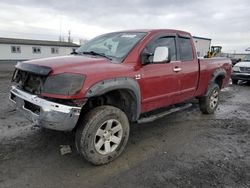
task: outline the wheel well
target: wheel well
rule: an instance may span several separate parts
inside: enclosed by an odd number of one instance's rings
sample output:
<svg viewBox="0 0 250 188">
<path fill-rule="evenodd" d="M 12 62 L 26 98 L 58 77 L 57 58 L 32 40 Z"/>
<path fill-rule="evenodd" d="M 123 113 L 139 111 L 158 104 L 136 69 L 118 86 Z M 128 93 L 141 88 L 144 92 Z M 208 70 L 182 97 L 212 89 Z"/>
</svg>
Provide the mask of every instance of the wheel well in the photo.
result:
<svg viewBox="0 0 250 188">
<path fill-rule="evenodd" d="M 122 110 L 127 116 L 129 120 L 129 121 L 133 121 L 136 116 L 136 109 L 137 111 L 136 104 L 136 98 L 132 91 L 131 91 L 127 89 L 120 89 L 116 90 L 113 90 L 99 96 L 95 96 L 88 99 L 87 103 L 83 106 L 81 113 L 81 114 L 85 114 L 92 109 L 99 106 L 106 105 L 110 105 L 118 108 Z"/>
<path fill-rule="evenodd" d="M 214 80 L 217 85 L 218 83 L 218 85 L 221 89 L 223 84 L 223 79 L 226 77 L 224 75 L 221 75 L 217 76 L 215 80 Z"/>
</svg>

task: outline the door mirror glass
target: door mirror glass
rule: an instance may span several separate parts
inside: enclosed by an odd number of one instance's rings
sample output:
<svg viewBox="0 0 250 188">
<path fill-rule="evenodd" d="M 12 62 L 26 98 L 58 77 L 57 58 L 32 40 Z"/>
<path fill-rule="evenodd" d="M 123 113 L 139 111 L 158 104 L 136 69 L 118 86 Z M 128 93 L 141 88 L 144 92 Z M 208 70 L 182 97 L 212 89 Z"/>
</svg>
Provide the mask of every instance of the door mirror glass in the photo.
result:
<svg viewBox="0 0 250 188">
<path fill-rule="evenodd" d="M 170 62 L 170 58 L 171 60 L 170 55 L 169 49 L 170 48 L 166 47 L 160 46 L 162 47 L 156 47 L 155 52 L 154 50 L 153 63 L 165 63 Z"/>
</svg>

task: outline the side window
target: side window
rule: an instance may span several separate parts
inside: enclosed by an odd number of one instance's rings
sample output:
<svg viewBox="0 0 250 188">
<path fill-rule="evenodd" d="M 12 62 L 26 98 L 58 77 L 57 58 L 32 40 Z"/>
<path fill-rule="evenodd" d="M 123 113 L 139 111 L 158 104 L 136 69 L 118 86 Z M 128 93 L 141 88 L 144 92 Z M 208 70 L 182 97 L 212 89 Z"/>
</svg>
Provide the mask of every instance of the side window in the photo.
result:
<svg viewBox="0 0 250 188">
<path fill-rule="evenodd" d="M 173 61 L 177 60 L 176 50 L 176 46 L 175 37 L 162 37 L 160 38 L 159 38 L 149 43 L 144 50 L 144 52 L 146 52 L 150 54 L 152 54 L 152 56 L 150 56 L 148 60 L 150 61 L 148 62 L 152 62 L 154 52 L 157 46 L 158 47 L 162 47 L 160 46 L 168 47 L 170 49 L 171 61 Z"/>
<path fill-rule="evenodd" d="M 11 52 L 14 53 L 21 53 L 21 47 L 19 46 L 11 46 Z"/>
<path fill-rule="evenodd" d="M 35 54 L 40 54 L 41 52 L 41 47 L 32 47 L 32 52 Z"/>
<path fill-rule="evenodd" d="M 51 50 L 51 54 L 59 54 L 59 48 L 55 47 L 52 47 Z"/>
<path fill-rule="evenodd" d="M 183 38 L 181 37 L 179 38 L 180 52 L 181 60 L 184 61 L 188 61 L 193 60 L 193 53 L 191 39 L 187 38 Z"/>
</svg>

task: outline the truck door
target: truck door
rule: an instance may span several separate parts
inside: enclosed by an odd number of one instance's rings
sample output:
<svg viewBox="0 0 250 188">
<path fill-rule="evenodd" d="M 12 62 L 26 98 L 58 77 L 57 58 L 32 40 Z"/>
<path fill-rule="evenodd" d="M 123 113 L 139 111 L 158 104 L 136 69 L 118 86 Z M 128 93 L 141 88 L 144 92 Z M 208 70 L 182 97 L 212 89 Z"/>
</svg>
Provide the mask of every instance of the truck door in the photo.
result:
<svg viewBox="0 0 250 188">
<path fill-rule="evenodd" d="M 144 82 L 141 84 L 142 94 L 142 111 L 149 111 L 161 107 L 169 105 L 174 103 L 176 97 L 179 91 L 179 84 L 177 79 L 175 79 L 175 74 L 176 74 L 173 70 L 176 65 L 177 61 L 177 53 L 176 36 L 162 36 L 152 40 L 142 51 L 152 55 L 148 55 L 148 64 L 142 66 L 142 78 L 139 82 Z M 171 62 L 167 63 L 153 63 L 152 61 L 155 48 L 161 46 L 167 46 L 170 50 L 171 58 Z"/>
<path fill-rule="evenodd" d="M 178 76 L 177 76 L 179 80 L 180 86 L 180 92 L 178 97 L 177 102 L 182 102 L 188 99 L 191 99 L 194 95 L 197 87 L 199 76 L 199 66 L 197 57 L 192 40 L 190 36 L 181 36 L 181 34 L 178 38 L 178 47 L 180 55 L 180 62 L 176 65 L 175 69 Z"/>
</svg>

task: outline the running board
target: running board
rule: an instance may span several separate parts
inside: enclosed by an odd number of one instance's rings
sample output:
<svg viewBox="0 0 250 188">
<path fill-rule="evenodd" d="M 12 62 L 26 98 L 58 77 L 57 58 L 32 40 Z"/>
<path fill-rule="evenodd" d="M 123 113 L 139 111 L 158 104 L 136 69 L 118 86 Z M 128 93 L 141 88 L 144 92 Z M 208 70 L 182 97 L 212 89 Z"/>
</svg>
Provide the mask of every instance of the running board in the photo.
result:
<svg viewBox="0 0 250 188">
<path fill-rule="evenodd" d="M 185 104 L 182 106 L 176 107 L 166 111 L 162 112 L 158 114 L 153 115 L 148 117 L 142 118 L 137 121 L 137 123 L 147 123 L 152 122 L 165 116 L 173 113 L 176 112 L 187 109 L 188 108 L 192 106 L 192 104 L 190 103 L 186 104 Z"/>
</svg>

